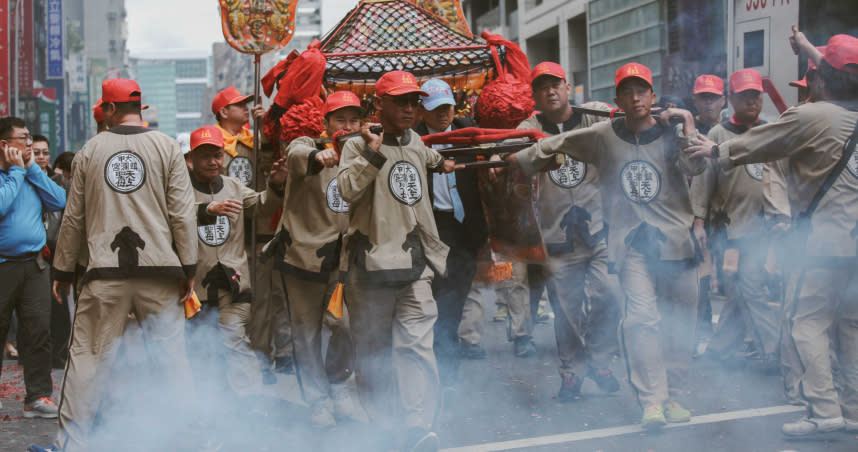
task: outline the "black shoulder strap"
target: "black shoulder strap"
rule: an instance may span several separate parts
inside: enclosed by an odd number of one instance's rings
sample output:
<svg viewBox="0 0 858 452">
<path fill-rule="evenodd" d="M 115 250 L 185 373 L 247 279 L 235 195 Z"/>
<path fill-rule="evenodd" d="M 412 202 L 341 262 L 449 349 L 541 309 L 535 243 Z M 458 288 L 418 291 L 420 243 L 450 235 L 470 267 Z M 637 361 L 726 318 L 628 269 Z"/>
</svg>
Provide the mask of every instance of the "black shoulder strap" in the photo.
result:
<svg viewBox="0 0 858 452">
<path fill-rule="evenodd" d="M 829 173 L 817 192 L 806 210 L 801 216 L 807 218 L 811 217 L 818 206 L 822 198 L 833 185 L 847 165 L 858 144 L 858 121 L 851 135 L 847 140 L 842 154 L 839 160 L 833 169 Z"/>
</svg>

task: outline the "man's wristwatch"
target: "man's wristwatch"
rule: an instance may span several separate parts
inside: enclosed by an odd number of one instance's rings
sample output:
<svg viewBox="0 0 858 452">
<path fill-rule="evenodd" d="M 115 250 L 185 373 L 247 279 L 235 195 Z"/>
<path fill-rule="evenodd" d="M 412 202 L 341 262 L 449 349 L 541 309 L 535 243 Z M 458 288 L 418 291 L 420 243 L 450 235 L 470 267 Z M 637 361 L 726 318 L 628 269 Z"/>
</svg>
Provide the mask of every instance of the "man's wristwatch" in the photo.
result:
<svg viewBox="0 0 858 452">
<path fill-rule="evenodd" d="M 711 149 L 711 155 L 710 157 L 714 159 L 719 159 L 720 155 L 719 149 L 719 145 L 715 144 L 717 145 L 713 145 Z"/>
</svg>

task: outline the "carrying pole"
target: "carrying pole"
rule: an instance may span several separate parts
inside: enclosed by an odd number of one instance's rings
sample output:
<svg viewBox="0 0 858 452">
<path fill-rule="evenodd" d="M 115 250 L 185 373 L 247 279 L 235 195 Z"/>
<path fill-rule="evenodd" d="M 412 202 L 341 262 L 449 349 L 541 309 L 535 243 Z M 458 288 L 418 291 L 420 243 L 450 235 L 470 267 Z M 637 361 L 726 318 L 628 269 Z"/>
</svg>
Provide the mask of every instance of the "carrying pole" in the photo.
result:
<svg viewBox="0 0 858 452">
<path fill-rule="evenodd" d="M 259 183 L 257 179 L 260 173 L 259 168 L 259 160 L 258 156 L 260 147 L 260 120 L 253 118 L 253 163 L 252 167 L 254 173 L 251 177 L 254 191 L 258 191 Z M 249 261 L 250 284 L 254 285 L 256 281 L 257 239 L 257 220 L 254 215 L 251 219 L 251 246 L 252 254 Z M 261 75 L 261 54 L 254 54 L 254 105 L 258 105 L 261 101 L 260 95 Z M 255 298 L 255 291 L 252 291 L 252 298 Z"/>
</svg>

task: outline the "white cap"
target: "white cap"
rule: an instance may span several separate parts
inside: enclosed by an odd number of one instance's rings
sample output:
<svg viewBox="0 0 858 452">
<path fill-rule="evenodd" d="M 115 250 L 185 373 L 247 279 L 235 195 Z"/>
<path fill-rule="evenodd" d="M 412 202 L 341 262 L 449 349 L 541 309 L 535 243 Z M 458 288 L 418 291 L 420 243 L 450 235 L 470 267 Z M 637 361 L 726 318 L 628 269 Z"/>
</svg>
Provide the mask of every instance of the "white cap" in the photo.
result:
<svg viewBox="0 0 858 452">
<path fill-rule="evenodd" d="M 190 142 L 190 133 L 181 133 L 177 135 L 177 140 L 184 155 L 186 155 L 191 151 Z"/>
</svg>

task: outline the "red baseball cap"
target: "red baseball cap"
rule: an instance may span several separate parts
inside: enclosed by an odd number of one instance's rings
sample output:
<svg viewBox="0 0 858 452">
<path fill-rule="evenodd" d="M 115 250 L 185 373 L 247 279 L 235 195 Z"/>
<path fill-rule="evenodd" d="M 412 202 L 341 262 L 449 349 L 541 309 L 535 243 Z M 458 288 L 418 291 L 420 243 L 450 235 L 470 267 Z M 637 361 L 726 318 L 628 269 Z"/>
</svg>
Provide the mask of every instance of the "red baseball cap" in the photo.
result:
<svg viewBox="0 0 858 452">
<path fill-rule="evenodd" d="M 761 74 L 757 70 L 751 69 L 743 69 L 735 72 L 730 76 L 729 82 L 730 92 L 732 93 L 736 93 L 748 90 L 763 91 Z"/>
<path fill-rule="evenodd" d="M 105 121 L 104 113 L 102 109 L 102 99 L 99 99 L 95 105 L 91 108 L 93 112 L 93 116 L 94 120 L 98 123 Z"/>
<path fill-rule="evenodd" d="M 323 116 L 340 109 L 350 107 L 358 108 L 363 115 L 364 110 L 357 95 L 350 91 L 344 90 L 342 91 L 337 91 L 329 95 L 326 99 L 323 111 Z"/>
<path fill-rule="evenodd" d="M 531 72 L 531 85 L 539 76 L 550 76 L 565 80 L 566 80 L 566 75 L 564 69 L 557 63 L 549 61 L 545 61 L 536 65 Z"/>
<path fill-rule="evenodd" d="M 638 78 L 647 82 L 652 89 L 653 86 L 651 72 L 649 68 L 639 63 L 632 62 L 620 67 L 615 74 L 615 87 L 618 87 L 624 80 L 631 78 Z"/>
<path fill-rule="evenodd" d="M 801 80 L 789 82 L 789 85 L 795 87 L 807 88 L 807 81 L 806 74 Z"/>
<path fill-rule="evenodd" d="M 823 53 L 823 59 L 835 69 L 855 74 L 858 74 L 858 38 L 844 34 L 839 34 L 831 37 Z"/>
<path fill-rule="evenodd" d="M 224 147 L 224 143 L 223 132 L 215 126 L 203 126 L 192 132 L 190 136 L 190 147 L 192 151 L 201 146 L 207 144 L 213 145 L 220 148 Z"/>
<path fill-rule="evenodd" d="M 225 107 L 230 105 L 247 103 L 253 100 L 253 95 L 241 95 L 237 89 L 233 86 L 230 86 L 217 93 L 212 102 L 212 112 L 215 114 Z"/>
<path fill-rule="evenodd" d="M 694 83 L 693 94 L 710 93 L 720 95 L 724 95 L 724 80 L 717 76 L 708 74 L 698 76 Z"/>
<path fill-rule="evenodd" d="M 102 82 L 102 95 L 101 99 L 103 103 L 120 103 L 137 101 L 141 101 L 141 90 L 137 82 L 131 79 L 125 79 L 117 78 L 115 79 L 107 79 Z"/>
<path fill-rule="evenodd" d="M 375 91 L 377 96 L 391 95 L 395 96 L 412 93 L 417 93 L 422 96 L 429 96 L 428 93 L 420 89 L 414 75 L 405 71 L 391 71 L 379 78 L 375 85 Z"/>
</svg>

